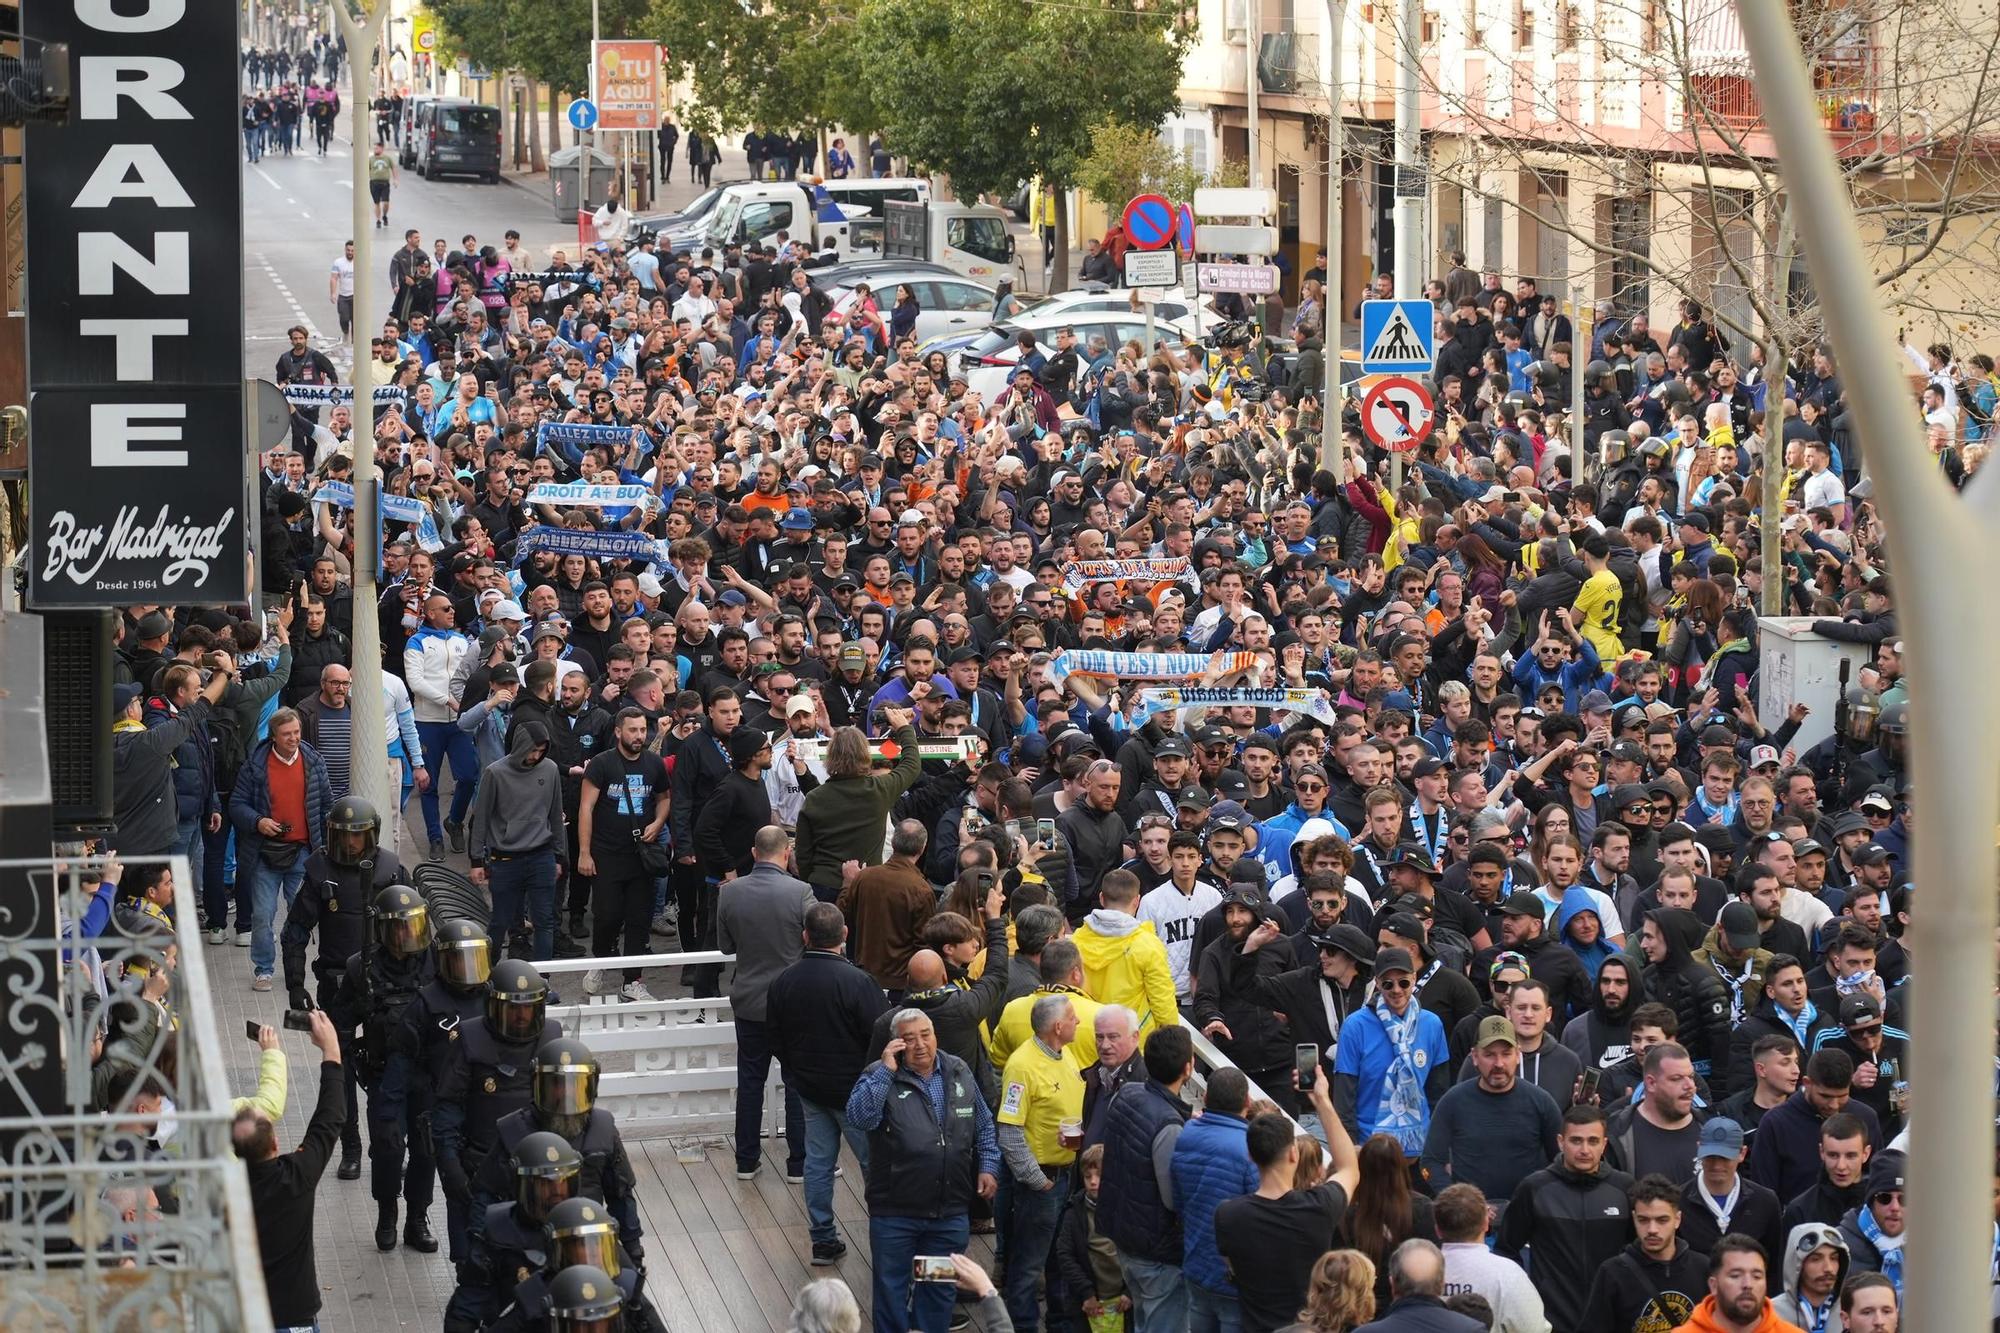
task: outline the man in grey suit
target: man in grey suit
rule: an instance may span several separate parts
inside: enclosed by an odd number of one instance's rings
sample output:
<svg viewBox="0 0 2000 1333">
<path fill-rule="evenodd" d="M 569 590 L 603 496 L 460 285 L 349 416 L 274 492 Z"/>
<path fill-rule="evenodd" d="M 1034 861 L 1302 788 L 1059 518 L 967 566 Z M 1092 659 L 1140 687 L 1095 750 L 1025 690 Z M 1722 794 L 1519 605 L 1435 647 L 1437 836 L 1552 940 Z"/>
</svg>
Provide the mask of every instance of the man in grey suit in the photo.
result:
<svg viewBox="0 0 2000 1333">
<path fill-rule="evenodd" d="M 717 947 L 737 957 L 729 990 L 737 1041 L 736 1157 L 738 1179 L 752 1179 L 760 1167 L 760 1137 L 765 1085 L 773 1056 L 766 1006 L 770 984 L 804 953 L 805 909 L 815 901 L 810 885 L 787 872 L 792 858 L 792 839 L 782 827 L 769 825 L 758 831 L 752 846 L 753 870 L 722 885 L 717 911 Z M 804 1180 L 804 1121 L 797 1094 L 788 1077 L 785 1109 L 788 1180 Z"/>
</svg>

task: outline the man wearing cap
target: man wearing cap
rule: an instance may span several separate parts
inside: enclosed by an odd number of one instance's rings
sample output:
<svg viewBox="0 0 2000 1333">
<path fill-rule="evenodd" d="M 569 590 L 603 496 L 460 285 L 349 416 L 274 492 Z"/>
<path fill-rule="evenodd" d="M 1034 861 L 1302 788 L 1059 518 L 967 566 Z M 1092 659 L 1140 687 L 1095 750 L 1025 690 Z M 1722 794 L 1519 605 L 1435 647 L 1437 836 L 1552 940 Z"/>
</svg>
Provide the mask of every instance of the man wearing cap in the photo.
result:
<svg viewBox="0 0 2000 1333">
<path fill-rule="evenodd" d="M 806 793 L 825 779 L 824 748 L 809 743 L 825 739 L 819 723 L 821 708 L 810 693 L 800 689 L 784 705 L 782 734 L 774 739 L 772 761 L 764 776 L 771 804 L 773 821 L 788 829 L 794 828 Z"/>
<path fill-rule="evenodd" d="M 1501 918 L 1501 947 L 1519 953 L 1526 961 L 1531 975 L 1544 984 L 1558 1032 L 1570 1017 L 1590 1009 L 1593 998 L 1592 979 L 1575 952 L 1547 927 L 1549 907 L 1539 894 L 1521 890 L 1503 899 L 1498 908 Z M 1563 904 L 1569 903 L 1569 893 L 1581 892 L 1573 889 L 1564 895 Z"/>
<path fill-rule="evenodd" d="M 1746 1017 L 1762 999 L 1764 980 L 1773 953 L 1762 947 L 1757 913 L 1749 903 L 1739 900 L 1725 905 L 1717 921 L 1694 952 L 1695 960 L 1712 968 L 1730 991 L 1732 1028 Z M 1739 876 L 1751 876 L 1759 867 L 1745 867 Z"/>
<path fill-rule="evenodd" d="M 1449 1183 L 1467 1182 L 1477 1185 L 1489 1200 L 1506 1201 L 1520 1181 L 1555 1156 L 1561 1113 L 1554 1099 L 1534 1082 L 1519 1078 L 1521 1057 L 1516 1029 L 1507 1017 L 1495 1014 L 1480 1021 L 1469 1060 L 1473 1071 L 1438 1099 L 1422 1151 L 1423 1171 L 1430 1189 L 1439 1190 Z"/>
<path fill-rule="evenodd" d="M 1239 888 L 1222 899 L 1223 932 L 1201 949 L 1195 961 L 1196 980 L 1191 1008 L 1192 1022 L 1281 1106 L 1290 1109 L 1297 1101 L 1289 1075 L 1294 1055 L 1287 1025 L 1253 995 L 1248 984 L 1255 975 L 1273 979 L 1287 969 L 1290 958 L 1283 949 L 1255 950 L 1248 970 L 1239 967 L 1237 956 L 1245 952 L 1254 927 L 1266 927 L 1272 940 L 1283 934 L 1283 916 L 1269 903 Z"/>
<path fill-rule="evenodd" d="M 1844 993 L 1839 1002 L 1839 1029 L 1825 1029 L 1814 1036 L 1815 1050 L 1839 1050 L 1853 1060 L 1854 1070 L 1850 1086 L 1852 1099 L 1873 1110 L 1885 1136 L 1892 1140 L 1902 1127 L 1908 1087 L 1908 1033 L 1885 1023 L 1882 1003 L 1864 989 Z"/>
<path fill-rule="evenodd" d="M 1901 1151 L 1885 1151 L 1872 1160 L 1866 1178 L 1864 1202 L 1850 1209 L 1840 1220 L 1839 1230 L 1850 1256 L 1851 1273 L 1880 1272 L 1892 1282 L 1900 1304 L 1905 1297 L 1904 1280 L 1907 1264 L 1905 1249 L 1905 1157 Z"/>
<path fill-rule="evenodd" d="M 1414 1164 L 1422 1153 L 1433 1105 L 1451 1086 L 1448 1043 L 1438 1016 L 1424 1009 L 1416 997 L 1416 961 L 1407 947 L 1378 948 L 1373 966 L 1375 993 L 1363 1008 L 1349 1015 L 1341 1024 L 1331 1090 L 1334 1107 L 1356 1143 L 1379 1131 L 1395 1136 L 1407 1161 Z"/>
<path fill-rule="evenodd" d="M 1260 951 L 1280 952 L 1277 923 L 1266 918 L 1245 940 L 1243 949 L 1230 960 L 1232 982 L 1251 1000 L 1287 1015 L 1295 1042 L 1315 1044 L 1320 1052 L 1321 1078 L 1331 1078 L 1340 1029 L 1349 1016 L 1359 1011 L 1368 999 L 1370 970 L 1377 951 L 1374 941 L 1357 926 L 1340 922 L 1302 937 L 1312 956 L 1304 965 L 1271 975 L 1256 964 Z"/>
<path fill-rule="evenodd" d="M 1702 1125 L 1696 1149 L 1696 1172 L 1681 1191 L 1682 1216 L 1680 1234 L 1693 1251 L 1710 1253 L 1721 1236 L 1732 1232 L 1749 1235 L 1774 1255 L 1780 1253 L 1785 1231 L 1782 1221 L 1783 1205 L 1772 1191 L 1742 1176 L 1739 1167 L 1749 1149 L 1744 1127 L 1723 1114 Z"/>
</svg>

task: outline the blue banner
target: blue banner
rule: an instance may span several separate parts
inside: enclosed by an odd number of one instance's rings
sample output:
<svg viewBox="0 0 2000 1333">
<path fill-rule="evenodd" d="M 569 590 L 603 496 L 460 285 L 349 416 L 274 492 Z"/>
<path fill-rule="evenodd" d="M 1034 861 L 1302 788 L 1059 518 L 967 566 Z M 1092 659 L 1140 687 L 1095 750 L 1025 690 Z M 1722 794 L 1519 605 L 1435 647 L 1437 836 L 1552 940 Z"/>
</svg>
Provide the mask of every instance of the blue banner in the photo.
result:
<svg viewBox="0 0 2000 1333">
<path fill-rule="evenodd" d="M 435 553 L 445 548 L 431 509 L 417 498 L 382 492 L 379 497 L 379 518 L 385 523 L 391 521 L 415 524 L 418 544 L 424 550 Z M 321 484 L 311 497 L 316 502 L 323 502 L 351 510 L 354 506 L 354 495 L 350 483 L 329 480 Z"/>
</svg>

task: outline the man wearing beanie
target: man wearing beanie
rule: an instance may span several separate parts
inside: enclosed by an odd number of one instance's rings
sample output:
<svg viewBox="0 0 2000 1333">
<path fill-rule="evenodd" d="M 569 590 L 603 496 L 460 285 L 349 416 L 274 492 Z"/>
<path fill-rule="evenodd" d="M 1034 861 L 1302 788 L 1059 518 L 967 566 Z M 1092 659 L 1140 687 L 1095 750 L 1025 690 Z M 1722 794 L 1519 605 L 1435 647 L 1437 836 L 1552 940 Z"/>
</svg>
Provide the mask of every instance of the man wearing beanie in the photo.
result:
<svg viewBox="0 0 2000 1333">
<path fill-rule="evenodd" d="M 701 807 L 694 824 L 694 851 L 711 887 L 750 872 L 754 867 L 752 848 L 757 832 L 771 822 L 771 806 L 763 775 L 772 757 L 772 742 L 767 732 L 755 727 L 737 727 L 725 742 L 732 768 Z"/>
</svg>

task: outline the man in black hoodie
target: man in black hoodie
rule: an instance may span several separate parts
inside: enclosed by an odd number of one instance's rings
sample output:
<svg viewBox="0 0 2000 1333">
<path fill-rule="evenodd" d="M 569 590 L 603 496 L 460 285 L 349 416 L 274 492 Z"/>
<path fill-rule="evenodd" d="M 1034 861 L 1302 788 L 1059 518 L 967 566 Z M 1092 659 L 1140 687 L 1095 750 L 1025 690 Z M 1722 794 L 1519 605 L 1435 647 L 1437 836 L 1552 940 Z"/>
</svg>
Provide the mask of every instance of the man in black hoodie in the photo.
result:
<svg viewBox="0 0 2000 1333">
<path fill-rule="evenodd" d="M 1862 1125 L 1867 1146 L 1878 1151 L 1885 1142 L 1875 1114 L 1866 1104 L 1850 1099 L 1854 1063 L 1844 1052 L 1822 1048 L 1808 1059 L 1800 1088 L 1792 1097 L 1763 1116 L 1744 1173 L 1788 1200 L 1807 1190 L 1820 1175 L 1825 1153 L 1824 1122 L 1843 1112 Z"/>
<path fill-rule="evenodd" d="M 1581 1326 L 1595 1333 L 1647 1333 L 1685 1325 L 1706 1288 L 1708 1254 L 1692 1250 L 1678 1235 L 1682 1213 L 1679 1191 L 1663 1176 L 1647 1175 L 1628 1190 L 1631 1220 L 1638 1237 L 1595 1273 L 1585 1302 Z"/>
<path fill-rule="evenodd" d="M 1593 989 L 1591 1008 L 1570 1021 L 1562 1030 L 1560 1042 L 1578 1056 L 1585 1069 L 1607 1069 L 1626 1059 L 1630 1052 L 1630 1019 L 1638 1003 L 1636 970 L 1628 958 L 1616 954 L 1601 962 Z"/>
<path fill-rule="evenodd" d="M 1820 1171 L 1814 1184 L 1787 1202 L 1781 1216 L 1781 1227 L 1787 1235 L 1793 1227 L 1809 1223 L 1836 1226 L 1844 1214 L 1866 1202 L 1866 1177 L 1871 1151 L 1864 1128 L 1858 1118 L 1843 1112 L 1830 1117 L 1820 1126 L 1819 1143 Z"/>
<path fill-rule="evenodd" d="M 1671 1007 L 1679 1020 L 1679 1039 L 1688 1051 L 1697 1071 L 1716 1087 L 1726 1085 L 1730 1043 L 1731 998 L 1726 987 L 1714 970 L 1693 958 L 1693 951 L 1700 946 L 1708 928 L 1692 910 L 1660 908 L 1644 916 L 1639 944 L 1647 963 L 1642 979 L 1645 998 Z"/>
</svg>

